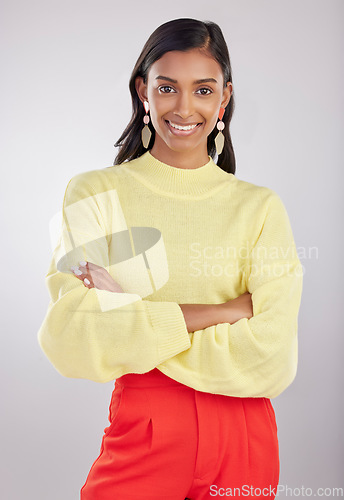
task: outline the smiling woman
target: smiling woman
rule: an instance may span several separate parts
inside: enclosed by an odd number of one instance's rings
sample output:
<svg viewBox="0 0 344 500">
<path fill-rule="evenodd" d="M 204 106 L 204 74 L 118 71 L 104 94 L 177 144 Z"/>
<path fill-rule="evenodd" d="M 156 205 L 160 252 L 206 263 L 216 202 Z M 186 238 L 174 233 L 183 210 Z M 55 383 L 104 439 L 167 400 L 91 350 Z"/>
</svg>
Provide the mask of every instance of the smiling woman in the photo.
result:
<svg viewBox="0 0 344 500">
<path fill-rule="evenodd" d="M 153 32 L 143 48 L 132 72 L 129 84 L 133 106 L 133 115 L 128 125 L 114 146 L 121 147 L 114 164 L 139 157 L 146 151 L 139 139 L 145 112 L 142 102 L 147 104 L 150 112 L 151 134 L 147 147 L 154 156 L 167 164 L 185 168 L 196 168 L 189 165 L 204 165 L 208 160 L 208 155 L 212 158 L 218 157 L 217 164 L 227 172 L 235 174 L 235 157 L 229 127 L 234 110 L 234 88 L 232 82 L 232 72 L 228 49 L 220 28 L 216 23 L 199 21 L 192 19 L 178 19 L 163 24 Z M 218 117 L 223 122 L 224 149 L 218 154 L 215 141 L 220 129 L 215 128 Z M 197 126 L 190 131 L 182 131 L 182 127 Z"/>
<path fill-rule="evenodd" d="M 151 154 L 165 163 L 183 168 L 191 168 L 186 165 L 202 165 L 208 163 L 207 139 L 216 125 L 220 108 L 226 108 L 230 100 L 233 86 L 231 82 L 224 82 L 224 76 L 220 65 L 213 57 L 207 49 L 194 48 L 184 52 L 180 51 L 169 51 L 152 64 L 147 75 L 147 83 L 141 75 L 136 78 L 136 89 L 140 100 L 149 102 L 151 122 L 156 132 L 154 144 L 151 150 Z M 162 81 L 171 83 L 171 85 L 161 84 Z"/>
<path fill-rule="evenodd" d="M 109 407 L 109 425 L 104 431 L 101 448 L 81 490 L 81 500 L 173 500 L 213 498 L 213 490 L 231 488 L 240 493 L 246 484 L 265 493 L 258 498 L 274 498 L 279 476 L 279 452 L 275 414 L 270 400 L 289 386 L 295 377 L 297 362 L 297 318 L 301 297 L 302 273 L 287 213 L 279 196 L 269 188 L 242 181 L 235 176 L 235 159 L 229 129 L 234 107 L 232 78 L 228 49 L 219 25 L 182 17 L 159 26 L 148 39 L 133 70 L 129 84 L 133 105 L 132 118 L 116 145 L 120 148 L 113 166 L 76 175 L 69 182 L 64 196 L 62 233 L 45 279 L 52 299 L 39 333 L 40 346 L 62 375 L 104 382 L 116 380 Z M 263 251 L 278 247 L 277 254 Z"/>
</svg>

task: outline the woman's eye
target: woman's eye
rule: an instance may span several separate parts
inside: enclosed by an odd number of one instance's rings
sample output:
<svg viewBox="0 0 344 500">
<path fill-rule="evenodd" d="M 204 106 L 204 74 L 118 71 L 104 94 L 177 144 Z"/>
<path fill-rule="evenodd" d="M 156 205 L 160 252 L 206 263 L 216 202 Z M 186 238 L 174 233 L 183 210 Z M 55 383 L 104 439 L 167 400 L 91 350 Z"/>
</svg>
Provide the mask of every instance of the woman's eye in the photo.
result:
<svg viewBox="0 0 344 500">
<path fill-rule="evenodd" d="M 168 86 L 161 86 L 163 87 L 159 87 L 159 91 L 162 91 L 162 89 L 172 89 L 173 91 L 172 87 Z M 163 91 L 163 93 L 171 93 L 169 92 Z"/>
<path fill-rule="evenodd" d="M 200 95 L 208 95 L 213 92 L 209 89 L 207 88 L 202 88 L 198 90 L 202 91 L 204 91 L 202 90 L 209 92 L 207 93 L 203 93 Z"/>
</svg>

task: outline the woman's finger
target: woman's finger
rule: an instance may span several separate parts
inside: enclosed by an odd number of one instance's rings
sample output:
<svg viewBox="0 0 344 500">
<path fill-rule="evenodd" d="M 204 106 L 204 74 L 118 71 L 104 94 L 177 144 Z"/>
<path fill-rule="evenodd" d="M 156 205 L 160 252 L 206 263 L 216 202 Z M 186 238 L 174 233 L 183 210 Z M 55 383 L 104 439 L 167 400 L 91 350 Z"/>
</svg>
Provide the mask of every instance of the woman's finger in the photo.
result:
<svg viewBox="0 0 344 500">
<path fill-rule="evenodd" d="M 89 278 L 84 278 L 83 282 L 88 288 L 92 288 L 91 283 L 88 279 Z"/>
<path fill-rule="evenodd" d="M 93 269 L 94 270 L 101 267 L 89 262 L 85 261 L 80 261 L 79 263 L 79 267 L 86 275 L 87 276 L 83 279 L 84 285 L 88 288 L 93 288 L 95 287 L 94 282 L 93 282 L 91 273 L 89 271 Z"/>
<path fill-rule="evenodd" d="M 80 261 L 78 266 L 72 266 L 71 269 L 77 278 L 79 278 L 84 284 L 87 288 L 93 288 L 94 284 L 91 276 L 89 272 L 88 271 L 88 262 L 86 261 Z"/>
<path fill-rule="evenodd" d="M 74 273 L 83 283 L 87 288 L 97 288 L 103 290 L 107 290 L 113 292 L 119 292 L 123 293 L 124 291 L 120 285 L 113 278 L 106 269 L 91 262 L 84 261 L 80 261 L 78 266 L 71 266 Z"/>
</svg>

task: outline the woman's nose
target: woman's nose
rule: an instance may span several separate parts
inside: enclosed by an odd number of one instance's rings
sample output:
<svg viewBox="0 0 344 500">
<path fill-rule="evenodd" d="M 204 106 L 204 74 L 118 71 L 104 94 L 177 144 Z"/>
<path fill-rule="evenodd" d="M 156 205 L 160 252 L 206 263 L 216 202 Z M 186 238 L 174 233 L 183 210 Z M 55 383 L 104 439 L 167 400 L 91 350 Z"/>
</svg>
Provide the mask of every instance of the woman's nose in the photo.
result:
<svg viewBox="0 0 344 500">
<path fill-rule="evenodd" d="M 175 108 L 174 112 L 183 119 L 186 120 L 190 115 L 191 117 L 194 113 L 194 106 L 193 97 L 186 93 L 181 93 L 178 97 Z"/>
</svg>

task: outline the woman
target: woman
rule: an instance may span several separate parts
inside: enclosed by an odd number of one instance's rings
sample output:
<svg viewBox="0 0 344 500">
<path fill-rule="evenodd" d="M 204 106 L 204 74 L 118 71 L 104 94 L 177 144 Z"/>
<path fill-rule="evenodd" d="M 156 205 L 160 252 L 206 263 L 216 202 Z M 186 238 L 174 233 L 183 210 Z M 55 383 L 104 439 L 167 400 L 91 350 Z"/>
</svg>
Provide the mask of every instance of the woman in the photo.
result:
<svg viewBox="0 0 344 500">
<path fill-rule="evenodd" d="M 104 382 L 116 379 L 110 404 L 109 427 L 105 428 L 101 449 L 81 490 L 81 500 L 144 499 L 207 499 L 216 496 L 244 496 L 248 498 L 275 498 L 279 475 L 279 457 L 276 418 L 270 399 L 277 396 L 295 379 L 297 360 L 297 321 L 302 289 L 302 268 L 298 258 L 287 212 L 279 196 L 273 190 L 237 179 L 229 126 L 234 108 L 232 76 L 228 50 L 220 28 L 214 23 L 182 18 L 162 24 L 149 37 L 131 75 L 130 88 L 133 104 L 132 119 L 116 144 L 120 149 L 113 167 L 78 174 L 69 181 L 64 198 L 61 236 L 46 277 L 51 301 L 39 334 L 40 345 L 61 375 Z"/>
</svg>

